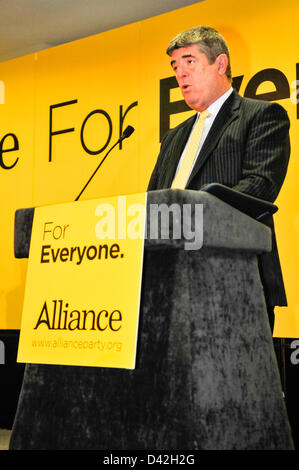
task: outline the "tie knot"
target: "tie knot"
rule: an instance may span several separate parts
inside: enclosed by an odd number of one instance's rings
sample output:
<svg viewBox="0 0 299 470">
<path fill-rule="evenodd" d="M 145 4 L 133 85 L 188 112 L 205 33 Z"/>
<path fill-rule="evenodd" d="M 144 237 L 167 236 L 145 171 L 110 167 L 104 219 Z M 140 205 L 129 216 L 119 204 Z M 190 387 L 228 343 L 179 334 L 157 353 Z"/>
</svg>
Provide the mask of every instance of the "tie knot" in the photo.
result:
<svg viewBox="0 0 299 470">
<path fill-rule="evenodd" d="M 203 119 L 207 118 L 209 116 L 210 112 L 207 110 L 205 110 L 200 113 L 200 118 Z"/>
</svg>

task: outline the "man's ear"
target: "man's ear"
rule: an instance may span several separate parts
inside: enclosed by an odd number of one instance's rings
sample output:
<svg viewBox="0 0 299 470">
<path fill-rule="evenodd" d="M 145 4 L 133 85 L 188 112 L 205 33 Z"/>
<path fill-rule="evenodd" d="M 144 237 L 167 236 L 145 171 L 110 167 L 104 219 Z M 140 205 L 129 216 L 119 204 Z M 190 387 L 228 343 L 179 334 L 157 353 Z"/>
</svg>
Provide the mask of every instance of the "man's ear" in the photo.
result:
<svg viewBox="0 0 299 470">
<path fill-rule="evenodd" d="M 227 55 L 223 53 L 218 56 L 217 56 L 216 60 L 218 67 L 218 71 L 220 75 L 224 75 L 228 66 L 228 59 Z"/>
</svg>

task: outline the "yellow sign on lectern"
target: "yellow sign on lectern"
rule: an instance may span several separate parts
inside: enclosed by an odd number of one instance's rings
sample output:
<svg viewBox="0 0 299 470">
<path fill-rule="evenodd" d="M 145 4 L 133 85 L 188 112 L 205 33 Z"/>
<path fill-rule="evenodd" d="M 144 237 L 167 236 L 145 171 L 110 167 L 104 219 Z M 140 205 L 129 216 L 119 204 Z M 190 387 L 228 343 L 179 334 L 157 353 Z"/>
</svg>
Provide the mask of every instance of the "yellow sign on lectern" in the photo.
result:
<svg viewBox="0 0 299 470">
<path fill-rule="evenodd" d="M 133 369 L 135 364 L 143 259 L 146 206 L 146 193 L 55 205 L 35 209 L 31 242 L 18 354 L 18 362 L 109 367 Z"/>
</svg>

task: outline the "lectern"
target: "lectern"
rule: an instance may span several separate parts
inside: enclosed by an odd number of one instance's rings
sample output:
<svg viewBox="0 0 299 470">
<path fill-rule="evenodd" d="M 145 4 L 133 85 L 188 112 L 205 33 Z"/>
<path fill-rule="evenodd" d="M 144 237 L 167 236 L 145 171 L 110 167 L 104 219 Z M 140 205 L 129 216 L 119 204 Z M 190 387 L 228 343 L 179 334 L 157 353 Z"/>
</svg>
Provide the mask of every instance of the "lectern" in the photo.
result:
<svg viewBox="0 0 299 470">
<path fill-rule="evenodd" d="M 40 450 L 212 450 L 243 450 L 294 449 L 281 387 L 258 267 L 258 254 L 271 250 L 271 232 L 267 227 L 211 194 L 203 191 L 160 190 L 148 193 L 147 235 L 151 232 L 149 224 L 158 223 L 158 237 L 146 237 L 144 259 L 136 368 L 132 370 L 70 366 L 27 364 L 10 443 L 10 449 Z M 182 225 L 180 238 L 168 238 L 165 224 L 149 219 L 150 208 L 152 204 L 183 207 L 189 204 L 191 220 L 198 204 L 203 206 L 203 246 L 197 250 L 187 249 Z M 16 257 L 28 256 L 33 209 L 17 211 L 16 222 Z M 174 232 L 178 225 L 192 222 L 181 217 L 171 217 L 170 232 Z"/>
</svg>

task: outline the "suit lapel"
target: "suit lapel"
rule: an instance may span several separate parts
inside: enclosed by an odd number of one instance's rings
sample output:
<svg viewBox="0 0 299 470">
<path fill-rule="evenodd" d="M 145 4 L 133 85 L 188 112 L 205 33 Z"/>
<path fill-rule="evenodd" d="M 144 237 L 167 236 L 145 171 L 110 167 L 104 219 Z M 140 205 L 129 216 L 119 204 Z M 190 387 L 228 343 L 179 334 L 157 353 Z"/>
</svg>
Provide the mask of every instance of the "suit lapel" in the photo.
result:
<svg viewBox="0 0 299 470">
<path fill-rule="evenodd" d="M 241 99 L 239 95 L 234 91 L 232 93 L 223 105 L 219 111 L 216 117 L 205 141 L 200 152 L 190 176 L 188 183 L 188 186 L 192 179 L 200 170 L 206 161 L 209 157 L 216 146 L 220 138 L 232 121 L 238 117 L 238 112 L 240 105 Z"/>
</svg>

